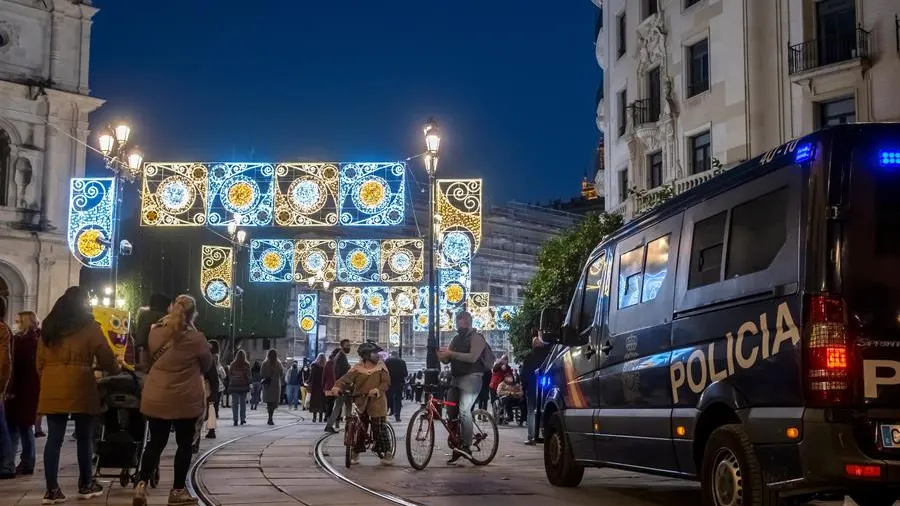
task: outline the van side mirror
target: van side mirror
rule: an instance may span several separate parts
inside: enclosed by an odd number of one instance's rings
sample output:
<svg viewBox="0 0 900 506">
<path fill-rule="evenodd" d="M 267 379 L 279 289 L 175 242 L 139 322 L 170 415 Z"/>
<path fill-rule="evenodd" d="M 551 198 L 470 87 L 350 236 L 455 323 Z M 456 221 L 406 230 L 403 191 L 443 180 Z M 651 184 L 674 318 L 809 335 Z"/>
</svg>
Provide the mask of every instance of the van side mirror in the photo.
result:
<svg viewBox="0 0 900 506">
<path fill-rule="evenodd" d="M 541 311 L 539 330 L 543 337 L 544 341 L 551 343 L 558 343 L 562 342 L 563 334 L 563 324 L 565 316 L 563 312 L 557 308 L 546 308 Z"/>
</svg>

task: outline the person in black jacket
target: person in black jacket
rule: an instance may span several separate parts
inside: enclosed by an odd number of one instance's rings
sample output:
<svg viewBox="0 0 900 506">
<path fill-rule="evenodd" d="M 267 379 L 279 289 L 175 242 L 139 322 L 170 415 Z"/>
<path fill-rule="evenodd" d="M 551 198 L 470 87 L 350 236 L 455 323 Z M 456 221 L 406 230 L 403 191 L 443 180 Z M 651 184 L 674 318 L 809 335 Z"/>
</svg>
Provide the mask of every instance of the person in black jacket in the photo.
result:
<svg viewBox="0 0 900 506">
<path fill-rule="evenodd" d="M 351 347 L 350 340 L 343 338 L 340 342 L 340 351 L 334 359 L 334 376 L 336 380 L 347 374 L 351 370 L 347 356 L 351 351 Z M 325 428 L 325 432 L 332 433 L 336 433 L 337 423 L 342 412 L 344 402 L 335 402 L 335 403 Z"/>
<path fill-rule="evenodd" d="M 525 408 L 528 433 L 525 445 L 534 445 L 538 439 L 537 426 L 535 418 L 536 414 L 538 389 L 536 370 L 542 365 L 550 351 L 551 348 L 536 335 L 532 341 L 532 349 L 524 358 L 521 368 L 521 373 L 523 388 L 525 392 Z"/>
<path fill-rule="evenodd" d="M 160 293 L 155 293 L 150 296 L 149 302 L 149 306 L 140 308 L 137 313 L 134 335 L 133 334 L 136 361 L 142 368 L 149 367 L 149 354 L 147 351 L 148 339 L 151 326 L 156 323 L 168 313 L 168 309 L 171 303 L 171 297 Z"/>
<path fill-rule="evenodd" d="M 403 397 L 403 392 L 405 379 L 408 374 L 407 364 L 395 350 L 385 362 L 390 375 L 390 386 L 387 395 L 388 405 L 391 413 L 395 417 L 395 421 L 400 422 L 400 415 L 402 407 Z"/>
</svg>

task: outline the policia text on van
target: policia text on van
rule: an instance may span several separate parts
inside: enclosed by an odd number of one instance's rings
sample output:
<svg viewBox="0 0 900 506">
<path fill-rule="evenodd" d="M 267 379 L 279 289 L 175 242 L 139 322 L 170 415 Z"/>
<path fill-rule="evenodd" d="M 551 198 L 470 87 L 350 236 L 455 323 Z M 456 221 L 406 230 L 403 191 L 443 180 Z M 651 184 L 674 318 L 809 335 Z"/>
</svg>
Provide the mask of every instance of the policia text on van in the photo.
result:
<svg viewBox="0 0 900 506">
<path fill-rule="evenodd" d="M 900 197 L 900 124 L 871 124 L 834 127 L 789 143 L 743 164 L 641 216 L 596 247 L 585 267 L 565 320 L 559 311 L 545 310 L 540 326 L 545 338 L 568 346 L 542 368 L 540 416 L 545 438 L 545 466 L 549 482 L 559 486 L 577 486 L 586 467 L 605 466 L 701 480 L 703 504 L 771 506 L 797 503 L 826 492 L 848 493 L 860 506 L 889 505 L 900 495 Z"/>
</svg>

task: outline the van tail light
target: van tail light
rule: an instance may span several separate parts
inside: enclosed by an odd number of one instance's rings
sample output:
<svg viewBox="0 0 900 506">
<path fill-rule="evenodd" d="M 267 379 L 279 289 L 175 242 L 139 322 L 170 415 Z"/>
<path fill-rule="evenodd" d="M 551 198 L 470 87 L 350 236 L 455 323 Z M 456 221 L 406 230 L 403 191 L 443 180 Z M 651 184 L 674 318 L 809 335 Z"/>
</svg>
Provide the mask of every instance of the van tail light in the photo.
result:
<svg viewBox="0 0 900 506">
<path fill-rule="evenodd" d="M 850 371 L 852 366 L 850 334 L 847 323 L 847 310 L 843 298 L 825 294 L 816 294 L 808 297 L 806 325 L 804 340 L 804 375 L 807 400 L 811 405 L 821 407 L 846 405 L 851 402 Z"/>
</svg>

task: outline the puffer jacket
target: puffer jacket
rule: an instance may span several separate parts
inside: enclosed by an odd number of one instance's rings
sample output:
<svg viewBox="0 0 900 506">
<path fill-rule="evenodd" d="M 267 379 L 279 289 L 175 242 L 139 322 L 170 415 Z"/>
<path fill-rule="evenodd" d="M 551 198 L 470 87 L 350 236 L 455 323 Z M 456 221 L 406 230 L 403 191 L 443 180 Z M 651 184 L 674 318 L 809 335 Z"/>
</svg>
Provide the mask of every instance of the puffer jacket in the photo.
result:
<svg viewBox="0 0 900 506">
<path fill-rule="evenodd" d="M 229 392 L 233 394 L 245 394 L 250 391 L 251 377 L 250 364 L 247 362 L 241 363 L 233 362 L 229 369 Z"/>
<path fill-rule="evenodd" d="M 148 417 L 166 420 L 173 420 L 197 418 L 205 414 L 207 405 L 204 384 L 204 372 L 212 366 L 213 358 L 207 341 L 204 335 L 196 329 L 189 329 L 180 332 L 162 325 L 155 325 L 150 332 L 147 344 L 152 357 L 168 340 L 172 340 L 172 346 L 160 355 L 152 366 L 145 380 L 141 400 L 141 412 Z"/>
</svg>

